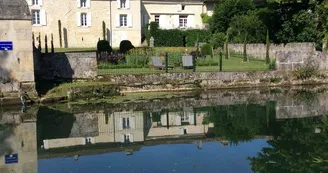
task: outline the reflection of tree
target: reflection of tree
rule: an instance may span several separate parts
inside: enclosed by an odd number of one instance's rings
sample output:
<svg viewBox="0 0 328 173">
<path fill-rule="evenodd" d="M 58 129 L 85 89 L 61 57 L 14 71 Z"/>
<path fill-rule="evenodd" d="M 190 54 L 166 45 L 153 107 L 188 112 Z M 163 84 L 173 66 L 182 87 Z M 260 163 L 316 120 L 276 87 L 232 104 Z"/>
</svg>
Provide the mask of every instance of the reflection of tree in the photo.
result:
<svg viewBox="0 0 328 173">
<path fill-rule="evenodd" d="M 10 144 L 7 143 L 6 140 L 8 138 L 12 135 L 12 128 L 8 125 L 0 124 L 0 157 L 7 153 L 11 153 L 12 152 L 12 148 L 11 148 Z"/>
<path fill-rule="evenodd" d="M 237 145 L 239 142 L 248 141 L 252 140 L 255 135 L 267 135 L 272 133 L 268 127 L 272 121 L 269 120 L 275 118 L 275 111 L 273 102 L 266 105 L 245 104 L 233 105 L 221 105 L 219 106 L 206 108 L 210 115 L 209 121 L 214 122 L 214 132 L 216 137 L 220 137 L 230 141 L 232 143 Z"/>
<path fill-rule="evenodd" d="M 326 118 L 314 118 L 298 119 L 286 120 L 278 122 L 280 129 L 280 135 L 273 140 L 267 141 L 271 148 L 263 148 L 261 152 L 255 157 L 249 158 L 254 172 L 267 173 L 275 173 L 279 172 L 283 173 L 288 172 L 288 173 L 311 172 L 315 173 L 328 172 L 328 119 Z M 320 134 L 318 130 L 315 134 L 315 129 L 320 129 Z"/>
</svg>

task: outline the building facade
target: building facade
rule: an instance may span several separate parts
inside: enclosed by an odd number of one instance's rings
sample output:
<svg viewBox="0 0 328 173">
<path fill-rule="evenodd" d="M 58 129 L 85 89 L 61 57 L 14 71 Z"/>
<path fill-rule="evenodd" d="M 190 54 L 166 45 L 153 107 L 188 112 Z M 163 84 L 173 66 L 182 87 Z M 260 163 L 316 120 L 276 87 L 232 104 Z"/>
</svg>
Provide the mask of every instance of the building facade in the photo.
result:
<svg viewBox="0 0 328 173">
<path fill-rule="evenodd" d="M 189 0 L 185 1 L 171 0 L 167 1 L 161 0 L 26 0 L 32 15 L 32 29 L 36 37 L 40 36 L 42 45 L 46 34 L 48 38 L 49 45 L 52 36 L 55 48 L 72 48 L 95 47 L 99 39 L 103 39 L 105 34 L 105 39 L 109 41 L 112 47 L 119 47 L 121 40 L 130 40 L 134 46 L 140 46 L 143 40 L 145 26 L 152 21 L 159 22 L 160 27 L 164 29 L 171 29 L 178 28 L 182 29 L 195 28 L 200 29 L 204 28 L 201 19 L 201 13 L 207 13 L 207 6 L 202 0 Z"/>
</svg>

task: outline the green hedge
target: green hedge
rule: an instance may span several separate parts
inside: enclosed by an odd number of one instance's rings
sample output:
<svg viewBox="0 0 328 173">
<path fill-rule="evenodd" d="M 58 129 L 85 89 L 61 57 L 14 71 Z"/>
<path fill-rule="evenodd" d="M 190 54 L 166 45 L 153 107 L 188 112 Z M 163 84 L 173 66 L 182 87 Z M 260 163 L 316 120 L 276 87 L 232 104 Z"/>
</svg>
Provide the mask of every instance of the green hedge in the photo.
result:
<svg viewBox="0 0 328 173">
<path fill-rule="evenodd" d="M 158 23 L 152 22 L 150 24 L 150 30 L 148 31 L 153 38 L 154 36 L 154 45 L 157 47 L 174 47 L 195 46 L 195 43 L 197 39 L 197 33 L 199 36 L 199 42 L 205 42 L 209 41 L 211 36 L 211 32 L 207 30 L 195 29 L 182 30 L 178 29 L 168 29 L 170 30 L 163 29 L 159 29 Z"/>
</svg>

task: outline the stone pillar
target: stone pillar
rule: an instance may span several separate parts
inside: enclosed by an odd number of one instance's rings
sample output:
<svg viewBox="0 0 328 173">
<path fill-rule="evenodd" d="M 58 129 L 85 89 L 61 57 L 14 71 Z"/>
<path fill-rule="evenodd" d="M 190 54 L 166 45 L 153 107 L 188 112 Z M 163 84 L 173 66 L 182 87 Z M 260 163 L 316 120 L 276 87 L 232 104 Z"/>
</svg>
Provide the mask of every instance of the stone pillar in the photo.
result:
<svg viewBox="0 0 328 173">
<path fill-rule="evenodd" d="M 154 38 L 152 36 L 150 39 L 149 47 L 154 47 Z"/>
</svg>

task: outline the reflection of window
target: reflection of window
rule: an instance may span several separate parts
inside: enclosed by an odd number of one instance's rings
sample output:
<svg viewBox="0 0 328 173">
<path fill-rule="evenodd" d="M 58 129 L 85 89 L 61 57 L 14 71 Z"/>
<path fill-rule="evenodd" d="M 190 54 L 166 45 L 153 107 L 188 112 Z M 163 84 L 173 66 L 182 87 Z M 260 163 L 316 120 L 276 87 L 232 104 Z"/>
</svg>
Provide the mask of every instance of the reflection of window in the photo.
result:
<svg viewBox="0 0 328 173">
<path fill-rule="evenodd" d="M 81 26 L 87 26 L 87 13 L 81 13 Z"/>
<path fill-rule="evenodd" d="M 32 23 L 33 25 L 40 24 L 40 10 L 32 10 Z"/>
<path fill-rule="evenodd" d="M 32 0 L 32 5 L 39 5 L 39 0 Z"/>
<path fill-rule="evenodd" d="M 129 134 L 125 134 L 124 137 L 124 142 L 128 143 L 129 141 L 130 143 L 130 135 Z"/>
<path fill-rule="evenodd" d="M 80 6 L 82 7 L 86 7 L 86 1 L 88 0 L 80 0 L 80 4 L 81 2 Z"/>
<path fill-rule="evenodd" d="M 120 8 L 126 8 L 126 0 L 121 0 L 120 3 Z"/>
<path fill-rule="evenodd" d="M 130 119 L 128 118 L 123 118 L 123 129 L 130 129 Z"/>
<path fill-rule="evenodd" d="M 155 22 L 158 23 L 159 23 L 160 16 L 159 15 L 155 15 Z"/>
<path fill-rule="evenodd" d="M 181 115 L 181 122 L 189 122 L 189 115 L 185 113 L 182 117 Z"/>
<path fill-rule="evenodd" d="M 121 16 L 120 14 L 120 26 L 127 26 L 127 15 L 126 14 L 122 14 Z"/>
<path fill-rule="evenodd" d="M 179 26 L 182 27 L 187 27 L 187 16 L 179 16 Z"/>
</svg>

